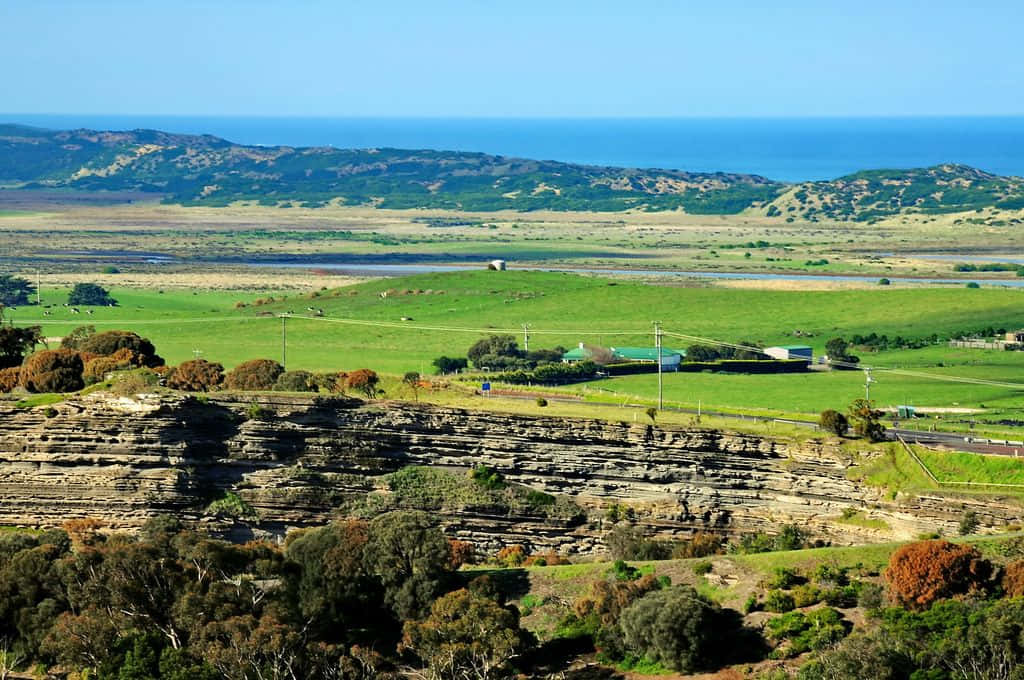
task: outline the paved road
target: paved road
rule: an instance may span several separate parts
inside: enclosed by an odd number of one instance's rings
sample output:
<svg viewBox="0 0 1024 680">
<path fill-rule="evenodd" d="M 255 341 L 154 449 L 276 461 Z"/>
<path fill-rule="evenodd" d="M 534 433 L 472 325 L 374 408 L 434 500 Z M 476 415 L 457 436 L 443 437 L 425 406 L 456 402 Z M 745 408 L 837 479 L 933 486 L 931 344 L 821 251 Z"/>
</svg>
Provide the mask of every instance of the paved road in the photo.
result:
<svg viewBox="0 0 1024 680">
<path fill-rule="evenodd" d="M 931 432 L 900 428 L 887 429 L 887 434 L 892 437 L 897 434 L 909 443 L 918 443 L 928 446 L 940 446 L 963 451 L 1010 456 L 1024 456 L 1024 441 L 1016 440 L 993 440 L 985 438 L 975 438 L 962 433 Z"/>
</svg>

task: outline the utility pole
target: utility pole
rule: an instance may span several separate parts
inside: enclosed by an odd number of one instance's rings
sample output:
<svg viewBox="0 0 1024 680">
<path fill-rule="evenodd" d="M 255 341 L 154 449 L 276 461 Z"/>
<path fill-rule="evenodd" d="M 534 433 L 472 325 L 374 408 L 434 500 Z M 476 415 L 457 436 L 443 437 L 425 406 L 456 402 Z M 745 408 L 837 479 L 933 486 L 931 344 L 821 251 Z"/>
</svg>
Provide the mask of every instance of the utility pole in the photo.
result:
<svg viewBox="0 0 1024 680">
<path fill-rule="evenodd" d="M 866 401 L 870 402 L 870 386 L 872 382 L 874 382 L 873 378 L 871 377 L 870 368 L 865 368 L 865 397 Z"/>
<path fill-rule="evenodd" d="M 657 352 L 658 397 L 658 409 L 663 410 L 663 390 L 662 367 L 662 334 L 660 321 L 653 322 L 655 334 L 655 341 Z"/>
<path fill-rule="evenodd" d="M 529 352 L 529 324 L 527 323 L 522 324 L 524 335 L 524 351 Z"/>
<path fill-rule="evenodd" d="M 286 354 L 287 336 L 286 324 L 287 318 L 287 314 L 281 314 L 282 328 L 282 368 L 286 368 L 287 352 Z"/>
</svg>

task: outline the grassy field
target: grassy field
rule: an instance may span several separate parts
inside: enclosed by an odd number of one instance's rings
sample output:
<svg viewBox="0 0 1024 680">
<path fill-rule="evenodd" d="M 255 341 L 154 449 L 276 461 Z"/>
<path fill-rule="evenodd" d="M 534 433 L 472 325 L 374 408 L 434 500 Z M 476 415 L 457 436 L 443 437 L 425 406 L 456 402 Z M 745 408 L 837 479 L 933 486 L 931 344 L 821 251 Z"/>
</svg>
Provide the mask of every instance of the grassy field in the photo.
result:
<svg viewBox="0 0 1024 680">
<path fill-rule="evenodd" d="M 778 291 L 674 287 L 557 273 L 474 271 L 384 279 L 314 293 L 265 296 L 239 291 L 160 290 L 112 287 L 120 306 L 77 315 L 61 305 L 67 290 L 46 289 L 44 303 L 56 303 L 47 317 L 38 306 L 23 307 L 7 315 L 18 324 L 42 323 L 47 337 L 61 336 L 80 324 L 91 323 L 99 329 L 128 328 L 150 337 L 171 364 L 200 355 L 229 367 L 252 357 L 282 357 L 282 313 L 309 315 L 308 307 L 324 311 L 324 318 L 292 318 L 287 321 L 287 365 L 291 369 L 342 370 L 365 367 L 396 375 L 411 370 L 430 373 L 432 360 L 440 355 L 459 356 L 480 336 L 505 331 L 522 338 L 522 324 L 529 323 L 531 347 L 575 346 L 579 341 L 606 346 L 652 345 L 651 321 L 660 319 L 668 331 L 729 341 L 750 340 L 768 344 L 809 343 L 820 353 L 831 336 L 873 332 L 915 337 L 994 325 L 1024 327 L 1023 291 L 996 289 L 973 290 L 940 288 L 813 291 Z M 664 381 L 666 401 L 682 405 L 729 409 L 756 409 L 774 413 L 816 413 L 825 407 L 841 408 L 863 394 L 863 374 L 854 371 L 789 375 L 667 374 Z M 982 407 L 1005 418 L 1024 407 L 1024 393 L 1011 388 L 954 383 L 879 371 L 871 395 L 881 405 L 955 406 Z M 865 365 L 1014 382 L 1024 373 L 1024 353 L 963 350 L 934 345 L 925 349 L 862 355 Z M 640 375 L 603 380 L 571 389 L 611 403 L 656 397 L 656 376 Z M 691 340 L 668 337 L 665 346 L 684 348 Z"/>
</svg>

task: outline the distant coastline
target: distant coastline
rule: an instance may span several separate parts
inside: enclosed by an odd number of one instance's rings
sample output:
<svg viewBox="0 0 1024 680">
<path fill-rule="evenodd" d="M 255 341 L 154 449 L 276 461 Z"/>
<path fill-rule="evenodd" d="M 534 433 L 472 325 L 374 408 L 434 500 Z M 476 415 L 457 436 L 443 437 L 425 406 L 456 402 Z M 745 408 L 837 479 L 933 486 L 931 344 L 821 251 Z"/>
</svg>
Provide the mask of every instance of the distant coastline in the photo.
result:
<svg viewBox="0 0 1024 680">
<path fill-rule="evenodd" d="M 573 163 L 634 168 L 659 168 L 703 172 L 749 173 L 784 182 L 827 180 L 865 169 L 925 167 L 942 163 L 961 163 L 1000 175 L 1024 176 L 1024 117 L 790 118 L 730 119 L 531 119 L 298 118 L 207 116 L 0 114 L 0 122 L 25 124 L 56 129 L 88 128 L 102 130 L 146 128 L 186 134 L 212 134 L 240 144 L 358 148 L 381 147 L 467 151 Z"/>
</svg>

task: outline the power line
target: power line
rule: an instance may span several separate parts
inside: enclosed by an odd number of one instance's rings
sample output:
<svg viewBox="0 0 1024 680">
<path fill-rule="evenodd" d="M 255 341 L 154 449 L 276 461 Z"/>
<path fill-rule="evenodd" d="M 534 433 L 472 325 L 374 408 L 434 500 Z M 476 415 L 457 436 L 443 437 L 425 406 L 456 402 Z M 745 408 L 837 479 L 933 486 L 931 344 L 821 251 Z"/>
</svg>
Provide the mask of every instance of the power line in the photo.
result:
<svg viewBox="0 0 1024 680">
<path fill-rule="evenodd" d="M 282 317 L 337 324 L 396 329 L 458 333 L 491 334 L 497 333 L 518 334 L 525 328 L 483 328 L 416 324 L 343 318 L 335 318 L 288 314 L 251 317 L 210 317 L 159 319 L 88 320 L 89 325 L 169 325 L 199 323 L 254 322 Z M 1024 384 L 953 375 L 937 374 L 883 366 L 868 366 L 856 363 L 830 360 L 830 365 L 848 369 L 883 371 L 892 374 L 916 378 L 1019 390 L 1024 390 Z M 528 326 L 529 335 L 584 336 L 624 336 L 641 337 L 650 331 L 594 330 L 539 329 Z M 759 353 L 763 353 L 763 348 L 660 329 L 661 335 L 699 343 Z M 19 325 L 68 325 L 74 320 L 30 320 L 19 319 Z"/>
</svg>

